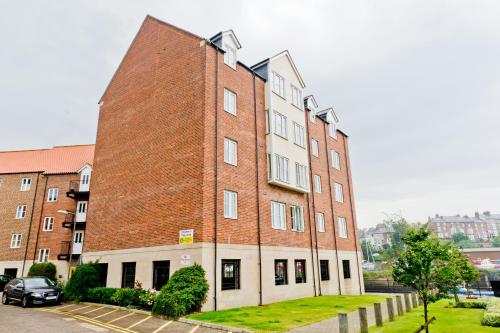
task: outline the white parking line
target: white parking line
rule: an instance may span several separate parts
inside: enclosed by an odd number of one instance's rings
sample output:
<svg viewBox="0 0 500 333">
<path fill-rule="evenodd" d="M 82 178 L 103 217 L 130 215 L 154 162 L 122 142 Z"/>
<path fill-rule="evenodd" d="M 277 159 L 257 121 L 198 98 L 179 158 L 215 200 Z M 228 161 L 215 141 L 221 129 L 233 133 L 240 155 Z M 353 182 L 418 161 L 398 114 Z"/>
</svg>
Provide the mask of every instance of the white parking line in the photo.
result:
<svg viewBox="0 0 500 333">
<path fill-rule="evenodd" d="M 107 322 L 107 323 L 111 323 L 122 319 L 132 315 L 135 313 L 132 312 L 130 313 L 129 313 L 125 315 L 112 320 Z"/>
<path fill-rule="evenodd" d="M 194 327 L 189 333 L 193 333 L 201 326 L 198 325 Z"/>
<path fill-rule="evenodd" d="M 132 328 L 150 319 L 151 318 L 153 317 L 151 316 L 149 316 L 145 318 L 126 328 L 128 329 Z"/>
<path fill-rule="evenodd" d="M 85 315 L 96 311 L 104 308 L 104 306 L 100 307 L 99 307 L 95 309 L 82 313 L 81 315 Z"/>
<path fill-rule="evenodd" d="M 111 311 L 110 311 L 96 317 L 95 317 L 91 319 L 96 319 L 107 315 L 117 311 L 120 309 L 116 309 Z"/>
<path fill-rule="evenodd" d="M 167 322 L 151 333 L 157 333 L 161 331 L 161 330 L 173 322 L 171 321 L 169 321 Z"/>
</svg>

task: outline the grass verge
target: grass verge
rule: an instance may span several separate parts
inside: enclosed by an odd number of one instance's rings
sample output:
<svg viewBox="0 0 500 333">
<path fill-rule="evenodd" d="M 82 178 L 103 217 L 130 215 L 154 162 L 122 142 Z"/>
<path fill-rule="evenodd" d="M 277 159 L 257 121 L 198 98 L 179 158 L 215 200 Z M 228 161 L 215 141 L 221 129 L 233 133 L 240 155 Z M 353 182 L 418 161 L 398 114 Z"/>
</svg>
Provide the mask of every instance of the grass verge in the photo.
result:
<svg viewBox="0 0 500 333">
<path fill-rule="evenodd" d="M 469 309 L 448 307 L 450 300 L 442 300 L 429 306 L 429 318 L 436 317 L 436 320 L 429 326 L 429 331 L 433 333 L 447 333 L 468 332 L 479 333 L 500 332 L 497 328 L 485 326 L 481 326 L 481 321 L 483 317 L 484 309 Z M 419 307 L 401 317 L 399 317 L 393 322 L 386 322 L 383 327 L 371 327 L 369 330 L 370 333 L 390 333 L 413 332 L 424 322 L 423 317 L 423 307 Z"/>
<path fill-rule="evenodd" d="M 243 328 L 256 332 L 283 332 L 298 327 L 310 324 L 336 316 L 340 312 L 348 312 L 356 310 L 358 307 L 367 306 L 377 302 L 383 302 L 387 296 L 371 295 L 336 295 L 334 296 L 321 296 L 274 303 L 262 306 L 245 307 L 219 311 L 193 314 L 186 317 L 191 319 L 236 327 Z"/>
</svg>

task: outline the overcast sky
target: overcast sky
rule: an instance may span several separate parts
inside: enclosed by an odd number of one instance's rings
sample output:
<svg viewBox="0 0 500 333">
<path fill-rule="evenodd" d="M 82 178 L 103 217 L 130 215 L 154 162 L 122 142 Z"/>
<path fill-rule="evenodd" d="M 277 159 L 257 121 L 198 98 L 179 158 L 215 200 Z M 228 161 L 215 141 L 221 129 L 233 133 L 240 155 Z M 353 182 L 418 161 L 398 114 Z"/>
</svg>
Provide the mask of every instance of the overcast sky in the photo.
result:
<svg viewBox="0 0 500 333">
<path fill-rule="evenodd" d="M 473 214 L 475 210 L 500 212 L 500 1 L 465 1 L 382 1 L 218 1 L 22 1 L 0 0 L 0 150 L 43 148 L 58 145 L 94 143 L 97 123 L 98 101 L 145 16 L 149 14 L 207 38 L 222 30 L 233 28 L 243 46 L 239 54 L 240 61 L 251 65 L 284 49 L 289 50 L 306 83 L 306 94 L 314 94 L 321 107 L 333 106 L 340 119 L 340 128 L 349 134 L 358 223 L 362 227 L 380 223 L 386 213 L 400 212 L 411 221 L 424 221 L 431 215 Z"/>
</svg>

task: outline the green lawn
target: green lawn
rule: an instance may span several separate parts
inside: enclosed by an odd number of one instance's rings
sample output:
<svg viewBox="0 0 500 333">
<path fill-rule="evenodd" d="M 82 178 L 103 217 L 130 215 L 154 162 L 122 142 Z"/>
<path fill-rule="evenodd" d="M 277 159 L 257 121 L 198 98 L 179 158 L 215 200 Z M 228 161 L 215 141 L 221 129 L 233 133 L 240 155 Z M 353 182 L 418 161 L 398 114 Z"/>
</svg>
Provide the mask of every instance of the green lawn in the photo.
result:
<svg viewBox="0 0 500 333">
<path fill-rule="evenodd" d="M 255 332 L 283 332 L 293 328 L 306 325 L 336 316 L 340 312 L 348 312 L 356 310 L 359 307 L 370 305 L 376 302 L 380 302 L 385 300 L 386 296 L 370 295 L 360 295 L 356 296 L 352 295 L 337 295 L 333 296 L 325 296 L 306 298 L 295 300 L 275 303 L 263 306 L 245 307 L 227 310 L 194 314 L 188 316 L 188 318 L 203 321 L 236 327 L 245 328 Z"/>
<path fill-rule="evenodd" d="M 477 333 L 500 332 L 498 328 L 485 326 L 481 326 L 481 321 L 484 310 L 480 309 L 448 308 L 449 300 L 442 300 L 429 306 L 429 318 L 435 315 L 436 319 L 430 326 L 429 332 L 434 333 L 449 333 L 466 332 Z M 401 317 L 398 317 L 396 321 L 392 322 L 386 322 L 383 327 L 371 327 L 369 333 L 389 333 L 412 332 L 416 330 L 423 322 L 423 307 L 419 307 Z"/>
</svg>

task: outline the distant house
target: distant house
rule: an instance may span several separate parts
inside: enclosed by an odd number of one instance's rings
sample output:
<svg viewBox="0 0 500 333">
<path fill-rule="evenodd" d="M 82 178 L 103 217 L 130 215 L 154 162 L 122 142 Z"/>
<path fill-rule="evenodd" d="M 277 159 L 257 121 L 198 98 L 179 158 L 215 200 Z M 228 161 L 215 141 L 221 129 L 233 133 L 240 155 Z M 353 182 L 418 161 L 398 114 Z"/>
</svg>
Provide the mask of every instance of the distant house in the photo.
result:
<svg viewBox="0 0 500 333">
<path fill-rule="evenodd" d="M 361 240 L 364 240 L 371 244 L 375 248 L 381 248 L 385 245 L 391 245 L 391 239 L 392 229 L 385 224 L 381 223 L 374 227 L 362 230 L 360 236 Z"/>
<path fill-rule="evenodd" d="M 470 217 L 466 215 L 445 216 L 435 215 L 435 217 L 429 218 L 429 228 L 435 231 L 438 238 L 445 239 L 452 239 L 452 236 L 457 233 L 463 233 L 472 241 L 486 241 L 500 234 L 500 214 L 492 214 L 488 211 L 481 214 L 477 212 L 472 216 Z"/>
</svg>

